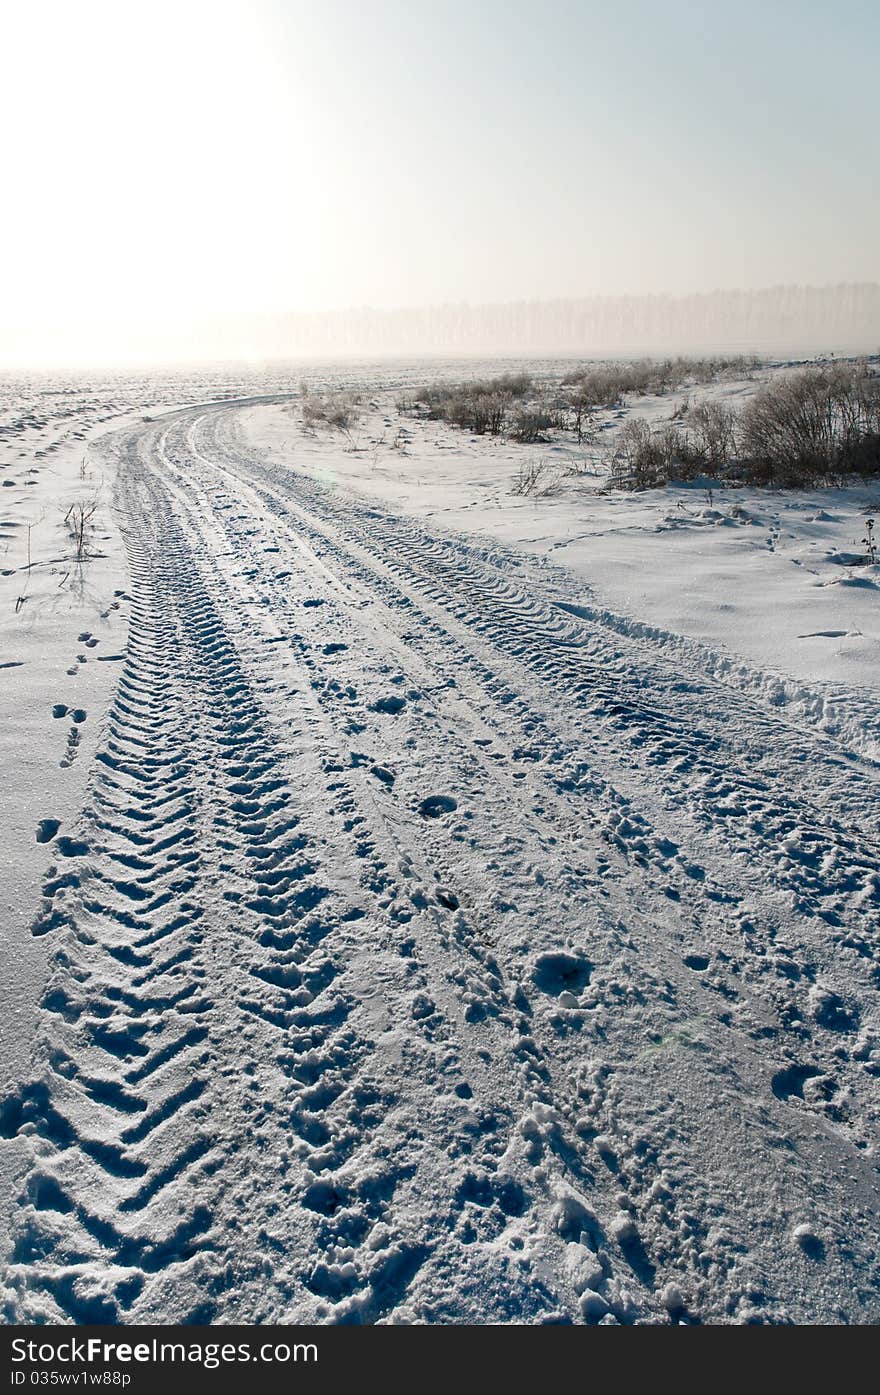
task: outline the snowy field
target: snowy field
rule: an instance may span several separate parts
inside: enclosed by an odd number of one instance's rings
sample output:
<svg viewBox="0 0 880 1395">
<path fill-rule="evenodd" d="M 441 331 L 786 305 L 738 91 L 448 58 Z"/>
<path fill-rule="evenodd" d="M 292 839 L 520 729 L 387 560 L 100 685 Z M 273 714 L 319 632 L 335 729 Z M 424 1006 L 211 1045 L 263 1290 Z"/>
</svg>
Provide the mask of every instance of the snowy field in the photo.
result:
<svg viewBox="0 0 880 1395">
<path fill-rule="evenodd" d="M 416 385 L 518 366 L 418 364 L 0 382 L 0 638 L 3 1008 L 0 1168 L 4 1319 L 23 1322 L 874 1323 L 880 1320 L 878 912 L 880 568 L 865 561 L 865 520 L 880 515 L 880 484 L 794 493 L 690 483 L 630 495 L 608 488 L 606 449 L 630 415 L 665 421 L 687 398 L 745 400 L 777 367 L 600 412 L 590 444 L 556 436 L 533 446 L 462 432 L 397 406 Z M 360 399 L 347 431 L 306 424 L 301 382 L 311 392 L 344 391 Z M 529 466 L 539 466 L 540 493 L 516 493 Z M 571 364 L 529 365 L 552 382 Z"/>
</svg>

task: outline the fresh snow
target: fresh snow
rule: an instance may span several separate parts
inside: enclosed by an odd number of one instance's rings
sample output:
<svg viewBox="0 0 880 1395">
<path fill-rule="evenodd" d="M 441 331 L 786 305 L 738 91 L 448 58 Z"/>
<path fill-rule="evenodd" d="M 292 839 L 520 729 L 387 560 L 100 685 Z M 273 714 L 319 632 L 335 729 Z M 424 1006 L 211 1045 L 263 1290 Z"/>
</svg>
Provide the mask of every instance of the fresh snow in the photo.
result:
<svg viewBox="0 0 880 1395">
<path fill-rule="evenodd" d="M 676 486 L 632 496 L 608 491 L 598 450 L 554 441 L 533 448 L 471 436 L 397 412 L 394 400 L 424 379 L 493 368 L 411 364 L 4 383 L 0 395 L 4 1034 L 0 1166 L 6 1320 L 33 1322 L 877 1322 L 880 1311 L 877 1235 L 878 1015 L 878 569 L 864 564 L 860 538 L 880 499 L 877 486 L 799 493 Z M 363 395 L 352 435 L 303 428 L 299 378 Z M 522 498 L 513 492 L 523 460 L 545 457 L 549 494 Z M 64 516 L 83 501 L 96 509 L 81 559 Z M 628 410 L 665 419 L 682 395 L 638 401 Z M 689 392 L 747 396 L 763 375 Z M 622 417 L 604 413 L 596 435 L 611 441 Z"/>
</svg>

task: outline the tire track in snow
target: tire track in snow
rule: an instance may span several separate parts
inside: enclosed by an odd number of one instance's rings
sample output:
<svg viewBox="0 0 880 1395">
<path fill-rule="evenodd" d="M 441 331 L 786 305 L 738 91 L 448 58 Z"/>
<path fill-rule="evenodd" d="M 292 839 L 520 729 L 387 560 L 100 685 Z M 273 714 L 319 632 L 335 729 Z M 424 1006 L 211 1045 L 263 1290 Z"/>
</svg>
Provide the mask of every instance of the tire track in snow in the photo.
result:
<svg viewBox="0 0 880 1395">
<path fill-rule="evenodd" d="M 534 1041 L 530 1022 L 522 1016 L 512 1032 L 510 1019 L 527 1001 L 517 982 L 506 984 L 494 956 L 487 951 L 482 925 L 476 934 L 455 898 L 436 888 L 436 901 L 457 912 L 451 934 L 445 930 L 432 893 L 431 865 L 439 880 L 435 842 L 439 826 L 432 822 L 432 846 L 419 848 L 411 825 L 389 808 L 379 808 L 368 784 L 377 767 L 366 766 L 363 753 L 340 750 L 334 727 L 336 693 L 348 698 L 355 692 L 350 684 L 344 689 L 332 674 L 349 646 L 337 642 L 327 644 L 327 601 L 311 594 L 302 601 L 297 624 L 310 617 L 317 620 L 317 631 L 309 643 L 298 633 L 293 639 L 330 738 L 329 771 L 334 777 L 327 789 L 340 796 L 339 811 L 357 837 L 356 856 L 367 857 L 378 843 L 385 845 L 385 860 L 374 869 L 393 918 L 415 926 L 423 920 L 422 936 L 410 935 L 401 943 L 401 953 L 429 974 L 415 979 L 418 989 L 412 1001 L 412 1013 L 429 1039 L 449 1045 L 449 1003 L 444 1010 L 438 1003 L 450 986 L 458 1001 L 459 1028 L 474 1036 L 474 1023 L 485 1031 L 496 1023 L 503 1028 L 500 1045 L 487 1052 L 485 1041 L 478 1047 L 469 1078 L 480 1083 L 473 1089 L 465 1080 L 455 1091 L 466 1099 L 485 1091 L 487 1070 L 498 1055 L 508 1058 L 501 1106 L 493 1102 L 481 1128 L 482 1163 L 478 1169 L 467 1168 L 459 1184 L 451 1187 L 448 1162 L 441 1175 L 430 1215 L 461 1233 L 467 1245 L 475 1238 L 474 1218 L 491 1231 L 504 1227 L 507 1216 L 517 1230 L 522 1228 L 529 1180 L 536 1173 L 545 1219 L 554 1249 L 574 1238 L 559 1231 L 560 1195 L 573 1207 L 571 1188 L 554 1173 L 548 1180 L 534 1165 L 542 1159 L 541 1126 L 565 1160 L 565 1169 L 581 1179 L 584 1170 L 573 1149 L 563 1143 L 546 1098 L 551 1071 Z M 594 1299 L 589 1311 L 594 1321 L 604 1312 L 616 1312 L 621 1321 L 632 1320 L 635 1309 L 625 1287 L 614 1283 L 614 1262 L 604 1252 L 597 1280 L 607 1297 Z M 442 1281 L 433 1273 L 426 1287 L 455 1285 L 460 1302 L 466 1292 L 462 1265 L 441 1252 L 434 1270 L 451 1278 Z M 497 1114 L 508 1115 L 514 1104 L 517 1127 L 512 1144 L 486 1136 Z M 248 548 L 263 551 L 262 540 L 247 511 L 232 515 Z M 177 480 L 186 479 L 187 490 L 196 495 L 193 517 L 204 518 L 212 514 L 211 499 L 198 491 L 191 472 L 187 469 Z M 502 1312 L 528 1313 L 530 1299 L 502 1293 L 494 1300 L 502 1302 Z M 526 1189 L 508 1173 L 511 1152 L 519 1152 L 525 1160 Z M 470 1285 L 486 1285 L 476 1248 L 469 1253 Z M 212 547 L 217 557 L 234 554 L 235 529 Z M 404 892 L 403 904 L 391 900 L 393 886 L 387 873 L 394 862 L 400 875 L 397 892 Z M 454 1137 L 449 1144 L 452 1157 L 472 1151 L 467 1138 Z M 377 672 L 385 673 L 384 645 L 392 639 L 385 633 L 375 639 L 380 646 Z M 392 714 L 398 709 L 385 696 L 371 710 Z M 265 622 L 267 613 L 257 595 L 251 598 L 252 611 Z M 335 578 L 319 565 L 313 579 L 323 586 Z M 479 1303 L 474 1316 L 487 1317 L 486 1298 L 478 1287 Z M 530 1251 L 536 1250 L 533 1221 L 526 1224 Z M 342 726 L 361 735 L 365 729 L 362 723 L 346 721 Z M 595 1238 L 603 1234 L 594 1215 L 588 1223 Z M 270 642 L 277 640 L 273 610 L 268 625 Z M 255 570 L 249 566 L 243 572 L 246 593 Z M 222 514 L 234 506 L 224 494 L 219 501 Z M 345 618 L 339 614 L 330 622 L 334 635 Z M 574 1210 L 586 1224 L 587 1209 L 579 1202 Z M 515 1252 L 525 1249 L 525 1242 L 517 1235 L 513 1238 Z M 455 1056 L 448 1050 L 444 1064 L 447 1073 Z M 498 1266 L 498 1254 L 489 1254 L 492 1269 Z M 543 1296 L 544 1285 L 533 1286 L 534 1295 Z M 161 453 L 173 472 L 164 442 Z M 473 1130 L 470 1122 L 464 1123 L 465 1136 Z M 435 801 L 442 814 L 446 799 Z M 314 745 L 320 748 L 320 735 L 314 734 Z M 519 1078 L 522 1090 L 510 1090 Z"/>
<path fill-rule="evenodd" d="M 45 999 L 47 1071 L 5 1109 L 6 1129 L 33 1133 L 35 1150 L 11 1277 L 23 1316 L 49 1315 L 75 1321 L 212 1320 L 237 1314 L 253 1320 L 293 1312 L 322 1319 L 371 1321 L 394 1309 L 435 1244 L 395 1223 L 393 1196 L 398 1185 L 415 1176 L 436 1206 L 448 1191 L 450 1160 L 414 1143 L 416 1120 L 397 1123 L 395 1078 L 407 1071 L 447 1078 L 448 1097 L 432 1109 L 423 1095 L 405 1103 L 425 1119 L 453 1108 L 459 1122 L 439 1132 L 465 1153 L 469 1134 L 500 1156 L 511 1122 L 506 1097 L 497 1117 L 480 1101 L 492 1088 L 467 1085 L 449 1021 L 423 990 L 429 986 L 406 935 L 394 957 L 359 945 L 365 888 L 359 879 L 328 886 L 328 853 L 309 831 L 309 770 L 290 763 L 300 752 L 276 741 L 191 547 L 161 490 L 134 461 L 123 475 L 123 499 L 132 530 L 133 619 L 128 658 L 98 760 L 92 803 L 63 868 L 51 871 L 34 933 L 53 937 L 55 970 Z M 504 1177 L 493 1186 L 503 1212 L 516 1219 L 528 1208 L 522 1186 Z M 326 787 L 356 837 L 356 805 L 333 777 Z M 504 1298 L 528 1313 L 541 1286 L 523 1286 L 514 1275 Z M 368 888 L 381 908 L 388 889 L 381 857 L 368 868 Z M 265 1151 L 270 1148 L 297 1180 L 267 1185 Z M 376 1041 L 375 1016 L 384 1020 L 386 1044 Z M 307 750 L 320 754 L 314 732 L 305 732 Z M 362 998 L 343 990 L 348 978 Z M 357 974 L 345 964 L 356 953 Z"/>
<path fill-rule="evenodd" d="M 824 1121 L 829 1120 L 848 1138 L 854 1129 L 860 1147 L 870 1146 L 876 1114 L 876 1095 L 868 1068 L 868 1080 L 864 1079 L 865 1046 L 871 1039 L 869 1028 L 856 1035 L 860 1016 L 848 1017 L 847 1010 L 826 986 L 835 969 L 833 950 L 830 956 L 826 926 L 803 920 L 803 907 L 796 907 L 793 917 L 756 898 L 755 909 L 762 914 L 755 924 L 737 908 L 743 897 L 719 890 L 716 879 L 685 856 L 673 858 L 678 865 L 678 886 L 660 881 L 653 887 L 661 906 L 661 922 L 671 922 L 670 943 L 681 942 L 681 955 L 691 978 L 699 977 L 706 988 L 726 1005 L 731 1001 L 737 1011 L 748 1007 L 750 997 L 768 1003 L 772 1012 L 745 1013 L 749 1034 L 757 1041 L 760 1055 L 765 1057 L 768 1040 L 783 1063 L 793 1059 L 792 1071 L 797 1076 L 805 1053 L 819 1064 L 807 1067 L 817 1086 L 809 1098 L 785 1089 L 786 1064 L 773 1075 L 771 1096 L 785 1101 L 787 1108 L 805 1108 Z M 321 571 L 326 573 L 328 560 L 350 588 L 354 577 L 364 580 L 367 594 L 385 591 L 392 596 L 390 613 L 405 614 L 408 624 L 425 619 L 435 646 L 442 637 L 448 655 L 454 654 L 453 670 L 458 676 L 473 653 L 451 642 L 450 634 L 459 633 L 449 611 L 458 619 L 447 588 L 437 587 L 441 602 L 425 611 L 424 593 L 432 582 L 424 579 L 425 566 L 408 568 L 400 563 L 399 551 L 393 548 L 393 531 L 401 525 L 401 520 L 382 520 L 385 530 L 381 560 L 365 551 L 376 511 L 330 496 L 307 479 L 260 466 L 246 472 L 271 509 L 287 518 L 299 542 L 310 538 Z M 634 810 L 628 796 L 621 799 L 607 782 L 590 774 L 589 765 L 577 761 L 576 779 L 553 780 L 558 792 L 573 789 L 578 796 L 576 811 L 579 818 L 587 815 L 583 794 L 598 796 L 601 803 L 630 805 L 610 818 L 610 841 L 620 847 L 645 878 L 658 868 L 670 872 L 669 856 L 676 848 L 666 836 L 650 836 L 650 828 Z M 181 448 L 189 470 L 195 460 L 227 475 L 241 467 L 240 451 L 222 428 L 222 420 L 214 415 L 205 424 L 210 440 L 211 461 L 205 460 L 198 436 L 202 423 L 196 421 Z M 505 671 L 513 675 L 514 688 L 498 680 L 499 659 L 503 659 L 508 624 L 499 627 L 493 610 L 481 610 L 476 623 L 489 629 L 495 647 L 490 650 L 492 665 L 486 674 L 493 701 L 502 703 L 503 721 L 507 719 L 523 685 L 515 667 Z M 568 728 L 576 733 L 571 753 L 577 753 L 577 706 L 573 720 L 566 720 L 567 705 L 552 712 L 550 761 L 559 760 L 558 731 Z M 538 723 L 528 705 L 541 695 L 531 686 L 524 708 L 524 724 L 533 731 Z M 680 929 L 665 895 L 673 897 L 674 903 L 687 902 Z M 695 948 L 712 946 L 714 954 L 684 954 L 687 938 L 696 939 Z M 402 526 L 419 532 L 426 552 L 436 545 L 429 534 L 404 520 Z M 724 1009 L 710 1013 L 726 1027 L 738 1025 Z M 799 938 L 805 932 L 809 944 L 811 936 L 815 955 L 800 954 Z M 532 794 L 529 766 L 514 773 Z M 840 1043 L 848 1039 L 853 1064 L 847 1073 L 839 1063 L 851 1055 Z M 734 887 L 742 878 L 728 860 L 726 872 Z M 388 581 L 388 571 L 409 579 L 403 588 Z M 644 938 L 639 948 L 658 958 L 656 945 Z M 281 604 L 283 587 L 272 590 L 272 604 Z M 351 594 L 350 604 L 358 609 L 370 603 Z M 662 714 L 650 708 L 642 716 L 653 722 Z M 659 1032 L 658 1052 L 665 1053 L 667 1036 Z M 817 1032 L 804 1009 L 808 1008 L 823 1029 Z M 713 873 L 719 859 L 717 846 L 710 861 Z M 527 598 L 526 610 L 536 613 L 536 602 Z M 256 499 L 249 495 L 247 510 L 253 514 Z M 851 1097 L 853 1080 L 858 1087 L 854 1109 Z M 445 550 L 452 545 L 445 537 L 436 544 Z M 693 893 L 682 897 L 679 887 L 683 883 Z M 602 669 L 598 665 L 596 686 L 601 690 Z M 617 697 L 618 681 L 606 686 Z M 822 759 L 827 759 L 827 743 L 819 748 Z M 262 515 L 261 525 L 265 528 L 272 515 Z M 706 1020 L 704 1014 L 696 1010 L 694 1021 Z M 472 575 L 469 601 L 477 588 Z M 669 813 L 661 807 L 662 818 L 668 823 Z M 674 974 L 675 966 L 667 958 L 667 966 Z M 652 982 L 647 991 L 653 994 L 657 985 Z M 756 882 L 767 879 L 763 869 Z M 530 656 L 528 642 L 524 646 L 527 660 Z M 272 480 L 270 489 L 265 488 L 267 476 Z M 794 733 L 796 741 L 804 741 L 800 733 Z M 676 682 L 671 691 L 676 692 L 682 685 Z M 471 550 L 466 543 L 462 549 L 468 555 Z M 674 818 L 681 817 L 673 803 Z M 503 578 L 499 584 L 505 589 L 508 584 Z M 779 933 L 774 922 L 778 922 L 784 933 Z M 545 670 L 553 666 L 543 660 Z M 818 965 L 821 982 L 816 983 Z M 465 619 L 472 613 L 464 608 Z M 644 892 L 634 892 L 639 900 Z M 796 961 L 802 959 L 803 972 Z M 623 991 L 620 982 L 614 990 Z M 293 505 L 288 510 L 285 498 Z M 535 752 L 526 752 L 534 760 Z M 540 797 L 546 803 L 544 790 Z"/>
<path fill-rule="evenodd" d="M 233 1303 L 247 1312 L 249 1280 L 262 1289 L 265 1245 L 230 1244 L 228 1212 L 251 1194 L 246 1168 L 258 1159 L 271 1106 L 256 1083 L 268 1069 L 283 1077 L 287 1136 L 315 1140 L 332 1161 L 356 1149 L 383 1094 L 358 1077 L 358 1061 L 368 1048 L 350 1024 L 350 1002 L 332 986 L 340 971 L 326 948 L 329 905 L 340 895 L 325 884 L 278 764 L 284 755 L 273 745 L 213 602 L 193 579 L 193 560 L 156 491 L 141 486 L 129 505 L 131 519 L 158 518 L 153 548 L 132 544 L 136 598 L 129 658 L 100 758 L 94 804 L 67 871 L 50 876 L 35 933 L 63 937 L 46 1001 L 49 1071 L 19 1102 L 20 1113 L 35 1132 L 41 1157 L 29 1180 L 27 1216 L 17 1245 L 15 1279 L 27 1291 L 50 1295 L 62 1314 L 77 1321 L 135 1320 L 144 1314 L 211 1321 L 228 1289 Z M 278 1282 L 282 1302 L 309 1285 L 314 1261 Z M 374 1247 L 388 1274 L 408 1261 L 392 1244 Z M 336 904 L 333 917 L 343 924 L 358 912 Z M 240 1160 L 239 1131 L 257 1140 Z"/>
<path fill-rule="evenodd" d="M 767 1018 L 778 984 L 802 1003 L 807 982 L 790 979 L 805 925 L 817 948 L 826 930 L 797 910 L 749 936 L 711 798 L 703 802 L 712 843 L 703 880 L 690 875 L 691 810 L 656 790 L 678 760 L 684 797 L 718 775 L 719 755 L 664 708 L 634 700 L 619 670 L 609 678 L 603 642 L 462 545 L 349 503 L 244 455 L 229 430 L 234 412 L 187 412 L 123 440 L 122 494 L 137 589 L 129 654 L 78 836 L 50 875 L 37 928 L 54 947 L 56 969 L 45 999 L 47 1069 L 4 1109 L 4 1128 L 33 1132 L 34 1152 L 12 1280 L 17 1312 L 91 1321 L 450 1320 L 803 1320 L 838 1303 L 852 1319 L 876 1313 L 876 1289 L 853 1217 L 876 1206 L 876 1175 L 821 1095 L 833 1071 L 861 1071 L 852 1023 L 834 1023 L 835 1001 L 816 999 L 825 1029 Z M 789 1255 L 784 1228 L 803 1198 L 827 1240 L 819 1293 L 813 1259 Z M 775 1217 L 756 1183 L 773 1161 L 778 1182 Z M 783 929 L 795 943 L 787 972 L 777 966 Z M 725 752 L 734 796 L 744 788 L 741 767 Z M 737 1151 L 751 1188 L 726 1167 Z M 756 798 L 780 791 L 762 770 Z M 793 1156 L 775 1151 L 786 1134 L 797 1141 Z M 772 992 L 759 969 L 773 952 Z"/>
<path fill-rule="evenodd" d="M 652 801 L 681 812 L 696 826 L 695 845 L 722 837 L 727 848 L 716 850 L 750 864 L 731 879 L 740 881 L 754 863 L 761 868 L 754 885 L 774 884 L 794 911 L 819 920 L 821 937 L 831 925 L 831 943 L 864 960 L 873 985 L 880 956 L 877 928 L 880 888 L 877 869 L 880 844 L 875 836 L 877 776 L 870 768 L 858 771 L 829 751 L 828 741 L 813 742 L 749 710 L 727 712 L 727 693 L 722 689 L 721 721 L 714 724 L 705 704 L 695 731 L 692 699 L 683 722 L 644 700 L 644 676 L 627 685 L 617 653 L 612 663 L 584 660 L 584 626 L 572 631 L 557 614 L 501 576 L 473 562 L 465 546 L 463 563 L 453 539 L 437 539 L 403 521 L 404 542 L 393 545 L 391 531 L 400 521 L 381 519 L 373 509 L 360 509 L 361 534 L 354 538 L 349 505 L 335 502 L 309 481 L 296 477 L 297 511 L 303 494 L 317 516 L 342 514 L 341 530 L 353 552 L 370 532 L 379 528 L 386 568 L 405 582 L 396 604 L 412 605 L 419 592 L 491 641 L 489 679 L 500 649 L 536 668 L 544 686 L 556 688 L 568 709 L 573 702 L 598 729 L 601 744 L 610 747 L 604 762 L 605 783 L 627 781 L 628 767 L 636 772 L 635 796 L 644 800 L 646 768 L 656 768 Z M 651 856 L 651 843 L 669 846 L 669 839 L 644 837 L 644 817 L 633 819 L 631 807 L 616 816 L 612 836 L 642 857 Z M 666 672 L 656 678 L 665 701 L 683 686 Z M 694 856 L 682 859 L 689 874 L 703 880 L 707 871 Z M 268 470 L 276 491 L 279 483 L 290 495 L 290 474 Z M 422 548 L 407 545 L 406 530 L 422 538 Z M 544 756 L 538 743 L 529 754 L 537 761 Z M 216 432 L 220 423 L 212 417 L 208 430 Z M 589 751 L 594 767 L 602 751 Z M 775 755 L 779 746 L 789 765 Z"/>
</svg>

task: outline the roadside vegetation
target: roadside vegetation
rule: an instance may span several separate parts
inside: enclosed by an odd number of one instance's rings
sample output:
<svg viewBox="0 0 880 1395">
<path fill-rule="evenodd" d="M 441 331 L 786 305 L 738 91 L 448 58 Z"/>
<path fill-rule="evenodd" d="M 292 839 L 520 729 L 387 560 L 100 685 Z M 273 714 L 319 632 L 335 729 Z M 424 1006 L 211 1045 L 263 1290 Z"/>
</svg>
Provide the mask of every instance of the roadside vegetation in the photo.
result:
<svg viewBox="0 0 880 1395">
<path fill-rule="evenodd" d="M 866 360 L 807 368 L 765 384 L 739 411 L 720 401 L 678 411 L 673 419 L 652 429 L 645 420 L 629 419 L 620 428 L 611 458 L 612 484 L 625 490 L 655 487 L 675 480 L 712 479 L 722 483 L 804 488 L 838 484 L 848 478 L 880 475 L 880 377 Z"/>
<path fill-rule="evenodd" d="M 311 392 L 306 385 L 301 385 L 299 402 L 304 429 L 313 432 L 321 427 L 341 432 L 350 438 L 361 417 L 361 401 L 357 395 L 349 393 L 339 393 L 317 394 Z"/>
<path fill-rule="evenodd" d="M 546 425 L 561 424 L 558 420 L 550 421 L 550 414 L 531 374 L 505 374 L 496 378 L 456 383 L 439 383 L 426 387 L 398 404 L 400 410 L 431 420 L 441 420 L 477 435 L 513 434 L 528 429 L 525 424 L 537 414 L 547 418 Z M 526 399 L 540 398 L 541 406 L 526 409 Z"/>
<path fill-rule="evenodd" d="M 678 480 L 804 489 L 880 474 L 880 375 L 876 358 L 814 364 L 776 375 L 740 403 L 710 396 L 694 403 L 688 389 L 749 377 L 762 363 L 752 355 L 585 364 L 559 379 L 542 379 L 526 371 L 464 381 L 440 381 L 407 392 L 395 401 L 399 415 L 444 423 L 478 437 L 497 437 L 524 445 L 573 441 L 586 449 L 580 468 L 542 459 L 524 462 L 514 482 L 513 493 L 538 497 L 555 493 L 565 475 L 585 473 L 590 463 L 609 475 L 612 487 L 627 490 L 654 488 Z M 302 386 L 299 407 L 305 431 L 334 430 L 346 436 L 352 448 L 359 448 L 353 434 L 363 414 L 362 400 L 352 392 L 317 394 Z M 630 412 L 640 398 L 677 394 L 672 412 L 661 423 Z M 400 428 L 391 448 L 404 449 L 409 435 Z"/>
<path fill-rule="evenodd" d="M 762 365 L 758 357 L 741 355 L 699 358 L 679 357 L 657 360 L 647 358 L 631 362 L 618 362 L 606 365 L 588 365 L 563 378 L 563 386 L 573 390 L 573 395 L 593 408 L 611 408 L 623 405 L 635 396 L 658 395 L 727 378 L 743 378 Z"/>
<path fill-rule="evenodd" d="M 753 357 L 737 356 L 699 359 L 679 358 L 659 360 L 645 359 L 629 363 L 588 364 L 573 370 L 559 382 L 542 383 L 526 372 L 470 381 L 434 383 L 397 400 L 397 408 L 403 414 L 441 421 L 476 435 L 504 436 L 525 445 L 549 440 L 552 432 L 572 433 L 578 444 L 592 441 L 597 411 L 623 407 L 636 396 L 658 395 L 725 377 L 745 377 L 761 362 Z"/>
</svg>

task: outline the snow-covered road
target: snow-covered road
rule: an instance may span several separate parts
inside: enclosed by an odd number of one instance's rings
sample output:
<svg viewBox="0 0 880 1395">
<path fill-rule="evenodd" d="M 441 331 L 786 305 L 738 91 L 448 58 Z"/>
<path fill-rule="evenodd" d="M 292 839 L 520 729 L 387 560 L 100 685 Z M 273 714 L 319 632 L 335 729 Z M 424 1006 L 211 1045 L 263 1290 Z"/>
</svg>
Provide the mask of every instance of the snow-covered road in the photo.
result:
<svg viewBox="0 0 880 1395">
<path fill-rule="evenodd" d="M 572 574 L 532 555 L 406 518 L 275 462 L 248 443 L 238 402 L 141 421 L 109 438 L 132 584 L 127 657 L 100 741 L 78 827 L 58 837 L 34 933 L 44 938 L 51 964 L 33 1076 L 3 1108 L 4 1133 L 30 1132 L 32 1148 L 6 1281 L 9 1317 L 94 1322 L 880 1321 L 877 1140 L 880 1105 L 878 766 L 869 758 L 879 719 L 867 696 L 841 698 L 832 733 L 823 710 L 779 705 L 776 680 L 708 663 L 701 648 L 591 606 Z"/>
</svg>

